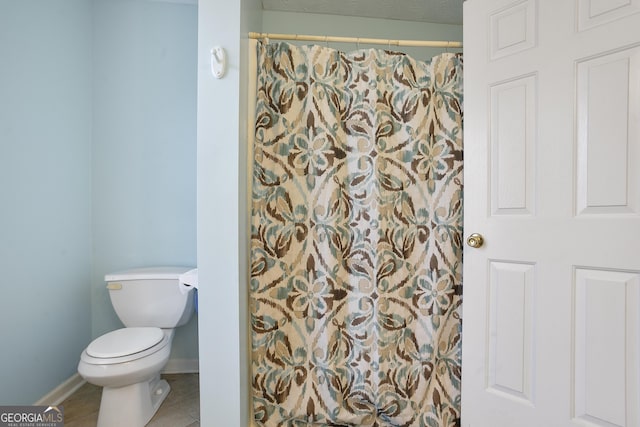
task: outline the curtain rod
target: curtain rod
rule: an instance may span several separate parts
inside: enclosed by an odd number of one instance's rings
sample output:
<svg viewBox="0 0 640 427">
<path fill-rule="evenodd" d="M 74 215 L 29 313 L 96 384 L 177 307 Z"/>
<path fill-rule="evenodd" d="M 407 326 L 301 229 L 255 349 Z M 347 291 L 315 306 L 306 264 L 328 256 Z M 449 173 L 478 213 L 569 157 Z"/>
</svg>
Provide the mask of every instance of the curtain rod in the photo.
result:
<svg viewBox="0 0 640 427">
<path fill-rule="evenodd" d="M 462 48 L 462 42 L 454 41 L 432 41 L 410 40 L 398 40 L 373 38 L 353 37 L 326 36 L 291 34 L 265 33 L 249 32 L 249 39 L 263 39 L 286 40 L 301 41 L 328 42 L 366 44 L 376 44 L 392 46 L 423 47 L 450 48 Z"/>
</svg>

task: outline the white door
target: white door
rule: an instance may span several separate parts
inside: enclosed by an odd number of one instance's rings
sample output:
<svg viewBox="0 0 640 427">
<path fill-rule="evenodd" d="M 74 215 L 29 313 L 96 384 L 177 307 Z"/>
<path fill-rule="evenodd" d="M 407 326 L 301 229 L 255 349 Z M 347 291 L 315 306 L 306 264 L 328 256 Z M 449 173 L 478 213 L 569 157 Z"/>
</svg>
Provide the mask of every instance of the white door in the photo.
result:
<svg viewBox="0 0 640 427">
<path fill-rule="evenodd" d="M 464 246 L 462 427 L 640 426 L 640 0 L 466 0 L 464 13 L 465 123 L 465 238 L 474 232 L 484 236 L 484 245 L 476 249 Z"/>
</svg>

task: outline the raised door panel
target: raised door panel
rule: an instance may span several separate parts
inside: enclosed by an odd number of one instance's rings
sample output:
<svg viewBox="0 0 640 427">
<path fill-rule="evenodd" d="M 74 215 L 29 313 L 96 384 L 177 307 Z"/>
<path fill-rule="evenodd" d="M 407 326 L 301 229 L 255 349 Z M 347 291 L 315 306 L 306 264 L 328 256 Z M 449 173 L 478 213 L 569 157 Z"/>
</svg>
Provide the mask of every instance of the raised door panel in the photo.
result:
<svg viewBox="0 0 640 427">
<path fill-rule="evenodd" d="M 640 0 L 578 0 L 578 27 L 579 31 L 587 30 L 593 27 L 608 23 L 636 13 L 640 12 Z"/>
<path fill-rule="evenodd" d="M 521 0 L 510 3 L 503 8 L 494 12 L 490 16 L 490 55 L 491 59 L 496 59 L 526 50 L 535 46 L 536 40 L 536 25 L 535 4 L 535 0 Z"/>
<path fill-rule="evenodd" d="M 593 426 L 638 426 L 639 389 L 640 349 L 640 274 L 633 272 L 577 268 L 575 272 L 574 359 L 574 418 Z"/>
<path fill-rule="evenodd" d="M 577 181 L 576 210 L 577 214 L 603 214 L 639 213 L 640 201 L 640 173 L 636 165 L 640 164 L 640 46 L 603 54 L 577 62 Z"/>
<path fill-rule="evenodd" d="M 490 169 L 491 183 L 491 199 L 489 203 L 492 215 L 521 215 L 534 214 L 535 187 L 534 172 L 535 165 L 536 75 L 529 75 L 493 85 L 490 89 L 491 117 L 490 131 L 491 157 Z"/>
<path fill-rule="evenodd" d="M 491 261 L 490 265 L 489 313 L 487 373 L 488 382 L 487 386 L 490 391 L 531 404 L 533 393 L 532 375 L 533 371 L 533 325 L 534 265 L 517 262 Z"/>
</svg>

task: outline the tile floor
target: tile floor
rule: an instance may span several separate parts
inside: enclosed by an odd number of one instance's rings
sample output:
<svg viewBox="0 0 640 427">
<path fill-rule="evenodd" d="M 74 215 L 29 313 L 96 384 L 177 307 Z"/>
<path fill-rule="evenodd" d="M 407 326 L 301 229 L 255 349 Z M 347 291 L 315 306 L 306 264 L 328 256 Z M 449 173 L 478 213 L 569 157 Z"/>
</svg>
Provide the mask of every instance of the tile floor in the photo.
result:
<svg viewBox="0 0 640 427">
<path fill-rule="evenodd" d="M 199 427 L 199 375 L 195 374 L 163 374 L 162 378 L 166 379 L 171 387 L 171 391 L 147 427 Z M 64 407 L 65 427 L 96 427 L 101 395 L 101 388 L 91 384 L 86 383 L 72 395 L 60 404 Z"/>
</svg>

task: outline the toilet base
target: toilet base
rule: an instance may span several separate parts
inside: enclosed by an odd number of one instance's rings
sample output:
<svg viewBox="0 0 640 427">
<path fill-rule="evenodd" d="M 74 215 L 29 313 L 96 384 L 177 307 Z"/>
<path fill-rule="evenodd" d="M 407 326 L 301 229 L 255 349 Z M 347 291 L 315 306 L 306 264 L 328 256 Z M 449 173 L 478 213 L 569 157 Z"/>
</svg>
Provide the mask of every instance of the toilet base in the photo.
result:
<svg viewBox="0 0 640 427">
<path fill-rule="evenodd" d="M 170 391 L 170 387 L 166 380 L 161 379 L 159 374 L 149 380 L 122 387 L 113 388 L 109 387 L 103 387 L 101 402 L 98 419 L 97 427 L 144 427 L 152 418 Z"/>
</svg>

